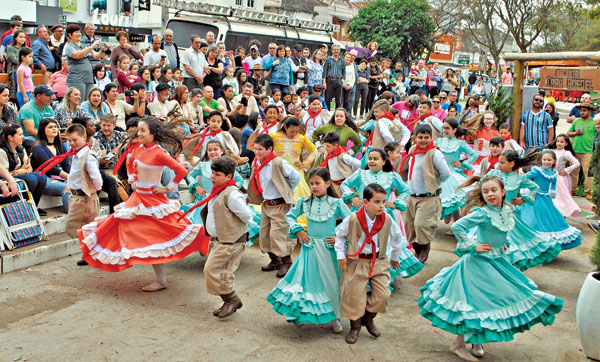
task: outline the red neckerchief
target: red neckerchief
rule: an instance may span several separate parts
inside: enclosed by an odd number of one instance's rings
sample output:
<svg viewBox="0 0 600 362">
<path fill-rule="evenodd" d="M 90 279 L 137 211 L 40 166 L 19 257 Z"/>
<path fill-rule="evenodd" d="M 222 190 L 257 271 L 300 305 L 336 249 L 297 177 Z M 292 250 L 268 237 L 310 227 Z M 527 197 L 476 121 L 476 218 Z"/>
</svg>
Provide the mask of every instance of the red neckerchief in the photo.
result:
<svg viewBox="0 0 600 362">
<path fill-rule="evenodd" d="M 200 201 L 180 216 L 179 219 L 183 218 L 186 215 L 195 209 L 207 203 L 212 199 L 217 197 L 223 190 L 229 186 L 237 186 L 235 181 L 232 176 L 232 178 L 231 179 L 218 187 L 213 187 L 209 195 L 204 199 Z"/>
<path fill-rule="evenodd" d="M 393 120 L 395 117 L 391 112 L 387 112 L 384 114 L 376 120 L 383 119 Z M 372 140 L 374 133 L 375 128 L 370 134 L 367 140 L 364 145 L 366 147 L 372 144 Z"/>
<path fill-rule="evenodd" d="M 324 160 L 320 163 L 319 167 L 327 167 L 328 161 L 333 158 L 345 152 L 346 152 L 346 148 L 343 147 L 338 144 L 336 149 L 332 152 L 327 154 Z"/>
<path fill-rule="evenodd" d="M 273 127 L 279 123 L 277 121 L 270 123 L 272 124 L 267 124 L 267 123 L 265 120 L 262 125 L 262 131 L 258 134 L 260 135 L 264 134 L 268 134 L 269 133 L 269 129 Z"/>
<path fill-rule="evenodd" d="M 210 131 L 210 127 L 206 127 L 204 131 L 197 135 L 195 135 L 190 138 L 183 143 L 183 147 L 184 146 L 193 139 L 200 137 L 202 138 L 198 143 L 194 149 L 192 153 L 193 156 L 202 146 L 206 138 L 210 136 L 214 136 L 220 134 L 222 131 L 222 129 L 218 129 L 217 131 Z"/>
<path fill-rule="evenodd" d="M 134 142 L 136 143 L 131 143 L 126 151 L 122 153 L 118 160 L 113 169 L 113 175 L 116 175 L 118 171 L 127 158 L 128 155 L 132 153 L 135 148 L 141 143 L 139 142 Z"/>
<path fill-rule="evenodd" d="M 435 116 L 431 111 L 426 114 L 425 115 L 410 119 L 407 119 L 407 121 L 410 121 L 404 124 L 408 127 L 423 120 L 431 116 Z"/>
<path fill-rule="evenodd" d="M 409 167 L 409 171 L 408 178 L 409 182 L 412 178 L 412 173 L 416 158 L 414 157 L 418 154 L 425 153 L 433 149 L 437 148 L 437 147 L 432 141 L 429 146 L 423 149 L 417 148 L 412 152 L 403 157 L 402 162 L 400 168 L 400 170 L 402 170 L 404 164 L 407 159 L 412 157 L 411 163 Z"/>
<path fill-rule="evenodd" d="M 51 169 L 57 165 L 61 163 L 67 158 L 71 156 L 75 155 L 82 149 L 86 147 L 90 147 L 90 145 L 86 143 L 85 145 L 80 148 L 76 150 L 72 149 L 66 153 L 59 155 L 53 157 L 46 161 L 35 170 L 34 169 L 34 173 L 40 171 L 40 175 L 43 175 Z"/>
<path fill-rule="evenodd" d="M 352 255 L 346 254 L 346 257 L 356 257 L 362 252 L 366 244 L 371 244 L 371 248 L 372 262 L 368 277 L 371 277 L 372 272 L 374 265 L 376 261 L 377 254 L 373 238 L 381 229 L 384 225 L 385 219 L 383 213 L 376 216 L 373 226 L 369 232 L 368 227 L 368 223 L 366 217 L 366 212 L 364 204 L 356 214 L 358 220 L 360 224 L 361 228 L 365 235 L 365 239 L 359 249 L 357 253 Z"/>
<path fill-rule="evenodd" d="M 488 163 L 489 163 L 488 167 L 488 171 L 494 169 L 495 169 L 495 162 L 496 164 L 499 160 L 500 154 L 496 157 L 493 157 L 493 156 L 491 153 L 488 157 Z"/>
<path fill-rule="evenodd" d="M 505 138 L 504 139 L 505 142 L 511 140 L 512 140 L 512 138 L 510 134 Z"/>
<path fill-rule="evenodd" d="M 254 170 L 250 182 L 253 189 L 256 194 L 259 195 L 263 193 L 263 190 L 261 186 L 259 173 L 269 162 L 273 160 L 276 156 L 272 151 L 261 163 L 259 166 L 257 166 L 258 158 L 254 159 L 252 167 Z"/>
<path fill-rule="evenodd" d="M 307 113 L 309 114 L 309 117 L 306 122 L 308 125 L 308 123 L 312 118 L 312 122 L 313 128 L 317 129 L 316 128 L 316 117 L 321 113 L 322 109 L 321 108 L 318 112 L 314 113 L 311 112 L 310 109 L 307 109 Z"/>
</svg>

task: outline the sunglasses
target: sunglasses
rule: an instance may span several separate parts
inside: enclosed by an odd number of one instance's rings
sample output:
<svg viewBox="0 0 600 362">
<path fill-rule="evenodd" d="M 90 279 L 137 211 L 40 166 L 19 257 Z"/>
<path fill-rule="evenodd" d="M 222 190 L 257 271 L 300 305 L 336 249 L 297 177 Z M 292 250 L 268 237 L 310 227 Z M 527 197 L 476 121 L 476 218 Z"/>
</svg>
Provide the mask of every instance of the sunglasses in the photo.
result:
<svg viewBox="0 0 600 362">
<path fill-rule="evenodd" d="M 441 100 L 443 100 L 447 99 L 447 97 L 440 97 Z"/>
<path fill-rule="evenodd" d="M 541 99 L 534 99 L 535 102 L 542 102 L 545 100 Z"/>
<path fill-rule="evenodd" d="M 434 100 L 431 102 L 436 103 L 440 103 L 440 101 L 438 100 Z"/>
</svg>

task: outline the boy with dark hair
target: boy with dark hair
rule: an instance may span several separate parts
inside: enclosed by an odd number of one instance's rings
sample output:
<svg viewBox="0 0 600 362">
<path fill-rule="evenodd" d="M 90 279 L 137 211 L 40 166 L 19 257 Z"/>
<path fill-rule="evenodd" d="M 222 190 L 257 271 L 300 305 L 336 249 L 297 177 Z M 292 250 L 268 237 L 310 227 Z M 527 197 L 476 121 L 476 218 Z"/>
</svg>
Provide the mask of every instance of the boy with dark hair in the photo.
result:
<svg viewBox="0 0 600 362">
<path fill-rule="evenodd" d="M 206 232 L 211 238 L 207 261 L 204 267 L 204 272 L 208 293 L 221 296 L 224 304 L 212 313 L 215 317 L 224 318 L 232 314 L 242 307 L 242 302 L 234 290 L 234 274 L 240 263 L 242 255 L 245 249 L 245 243 L 248 239 L 247 225 L 252 222 L 252 213 L 246 202 L 246 196 L 239 191 L 233 178 L 237 163 L 232 157 L 223 156 L 213 160 L 211 167 L 212 172 L 211 179 L 213 187 L 209 196 L 199 204 L 209 204 L 200 212 Z"/>
<path fill-rule="evenodd" d="M 385 212 L 386 192 L 384 188 L 377 184 L 369 184 L 363 191 L 363 207 L 357 212 L 350 214 L 340 225 L 335 238 L 335 249 L 339 267 L 343 274 L 341 289 L 341 313 L 350 319 L 351 329 L 346 338 L 346 342 L 350 344 L 356 343 L 363 324 L 372 336 L 379 337 L 381 333 L 374 324 L 374 319 L 377 313 L 385 313 L 390 292 L 390 263 L 387 258 L 387 252 L 388 244 L 391 249 L 391 265 L 395 268 L 399 267 L 398 258 L 401 246 L 402 232 L 392 217 Z M 371 287 L 371 291 L 367 293 L 367 282 Z"/>
<path fill-rule="evenodd" d="M 295 202 L 292 190 L 300 183 L 300 176 L 297 171 L 284 160 L 273 153 L 274 142 L 269 134 L 261 134 L 254 140 L 254 148 L 255 158 L 252 164 L 252 172 L 248 189 L 248 196 L 252 204 L 261 205 L 261 219 L 259 233 L 261 251 L 268 254 L 271 260 L 269 264 L 261 268 L 262 271 L 271 271 L 278 270 L 277 275 L 278 279 L 284 277 L 292 264 L 291 255 L 295 243 L 289 238 L 289 228 L 285 216 Z"/>
<path fill-rule="evenodd" d="M 407 207 L 404 219 L 405 230 L 407 235 L 408 242 L 413 244 L 418 259 L 423 263 L 428 259 L 430 244 L 435 236 L 441 212 L 441 183 L 450 177 L 450 171 L 444 157 L 443 153 L 434 145 L 432 137 L 432 130 L 429 125 L 423 124 L 416 127 L 414 134 L 414 145 L 403 159 L 400 168 L 402 172 L 408 171 L 408 182 L 411 193 L 407 201 Z"/>
<path fill-rule="evenodd" d="M 70 190 L 71 194 L 69 197 L 69 206 L 66 229 L 68 235 L 73 238 L 77 237 L 78 230 L 84 225 L 90 223 L 98 216 L 99 206 L 97 191 L 101 190 L 103 184 L 98 162 L 86 141 L 86 129 L 80 124 L 73 124 L 66 129 L 66 135 L 69 141 L 73 158 L 71 164 L 71 170 L 67 179 L 67 186 Z"/>
<path fill-rule="evenodd" d="M 344 147 L 340 146 L 340 138 L 337 132 L 329 132 L 322 139 L 322 143 L 327 153 L 326 154 L 324 159 L 319 166 L 326 168 L 329 170 L 331 177 L 331 184 L 333 189 L 341 199 L 342 193 L 340 186 L 342 182 L 360 168 L 361 161 L 351 156 Z"/>
<path fill-rule="evenodd" d="M 489 142 L 490 154 L 489 156 L 481 160 L 477 170 L 476 169 L 474 175 L 484 177 L 490 170 L 498 168 L 499 157 L 505 148 L 505 142 L 503 138 L 499 136 L 491 138 Z"/>
</svg>

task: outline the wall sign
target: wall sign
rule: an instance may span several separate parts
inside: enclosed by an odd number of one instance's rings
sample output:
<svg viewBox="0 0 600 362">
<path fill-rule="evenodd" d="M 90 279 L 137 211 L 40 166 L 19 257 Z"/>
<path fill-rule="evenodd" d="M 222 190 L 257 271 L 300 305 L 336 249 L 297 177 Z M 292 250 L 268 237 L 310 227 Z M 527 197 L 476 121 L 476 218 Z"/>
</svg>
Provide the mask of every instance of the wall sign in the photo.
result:
<svg viewBox="0 0 600 362">
<path fill-rule="evenodd" d="M 99 9 L 97 8 L 92 11 L 92 23 L 102 25 L 120 27 L 128 27 L 132 26 L 132 17 L 130 16 L 119 15 L 115 14 L 113 15 L 103 14 L 99 14 Z"/>
<path fill-rule="evenodd" d="M 591 67 L 543 67 L 540 72 L 540 88 L 561 90 L 590 92 L 591 91 L 600 91 L 600 72 L 597 67 L 589 66 Z"/>
</svg>

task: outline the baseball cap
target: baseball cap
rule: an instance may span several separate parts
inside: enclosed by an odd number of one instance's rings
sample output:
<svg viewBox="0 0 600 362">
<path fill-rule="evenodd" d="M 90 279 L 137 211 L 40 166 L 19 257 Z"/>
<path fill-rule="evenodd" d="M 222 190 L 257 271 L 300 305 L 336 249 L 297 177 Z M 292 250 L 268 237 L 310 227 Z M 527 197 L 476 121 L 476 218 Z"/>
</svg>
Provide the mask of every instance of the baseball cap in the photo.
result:
<svg viewBox="0 0 600 362">
<path fill-rule="evenodd" d="M 313 89 L 315 91 L 320 91 L 318 92 L 322 91 L 322 86 L 318 85 L 314 86 Z"/>
<path fill-rule="evenodd" d="M 52 91 L 52 89 L 46 85 L 40 85 L 34 88 L 34 95 L 44 94 L 50 96 L 56 94 L 56 92 Z"/>
<path fill-rule="evenodd" d="M 254 50 L 259 51 L 258 47 L 256 45 L 252 45 L 250 48 L 250 50 Z"/>
<path fill-rule="evenodd" d="M 294 50 L 299 52 L 303 50 L 303 49 L 302 45 L 298 44 L 297 44 L 294 46 Z"/>
</svg>

